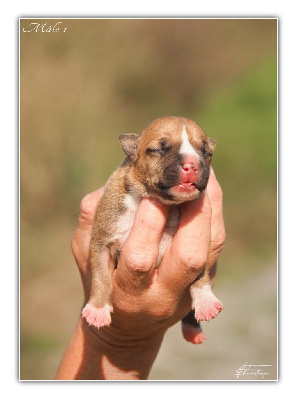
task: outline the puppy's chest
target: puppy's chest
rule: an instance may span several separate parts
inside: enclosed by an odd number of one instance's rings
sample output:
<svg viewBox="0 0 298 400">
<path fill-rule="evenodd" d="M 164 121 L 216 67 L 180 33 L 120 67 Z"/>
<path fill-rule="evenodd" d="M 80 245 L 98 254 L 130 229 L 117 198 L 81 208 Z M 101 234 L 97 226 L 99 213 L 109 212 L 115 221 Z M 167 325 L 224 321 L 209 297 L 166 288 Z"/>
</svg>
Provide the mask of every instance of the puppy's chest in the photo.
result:
<svg viewBox="0 0 298 400">
<path fill-rule="evenodd" d="M 141 197 L 134 193 L 127 193 L 124 197 L 123 202 L 125 211 L 118 216 L 115 227 L 115 232 L 112 241 L 114 244 L 114 248 L 119 251 L 121 250 L 129 234 L 133 224 L 136 212 L 139 206 L 142 199 Z M 162 236 L 159 247 L 159 256 L 157 262 L 159 264 L 167 248 L 170 244 L 177 229 L 179 221 L 180 211 L 179 206 L 171 206 L 169 209 L 168 215 L 165 227 Z"/>
</svg>

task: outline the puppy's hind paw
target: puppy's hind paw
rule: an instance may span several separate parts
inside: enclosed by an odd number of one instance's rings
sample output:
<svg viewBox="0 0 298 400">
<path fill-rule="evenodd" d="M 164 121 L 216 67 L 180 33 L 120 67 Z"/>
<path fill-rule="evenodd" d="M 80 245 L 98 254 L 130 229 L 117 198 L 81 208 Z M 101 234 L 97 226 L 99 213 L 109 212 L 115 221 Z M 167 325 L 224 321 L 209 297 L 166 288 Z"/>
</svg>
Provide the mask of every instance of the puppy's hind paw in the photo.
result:
<svg viewBox="0 0 298 400">
<path fill-rule="evenodd" d="M 186 323 L 182 323 L 182 330 L 183 336 L 185 340 L 194 344 L 201 344 L 206 339 L 206 335 L 202 330 L 200 326 L 196 327 Z"/>
<path fill-rule="evenodd" d="M 197 304 L 196 303 L 192 306 L 195 311 L 195 317 L 197 321 L 209 321 L 214 318 L 222 311 L 223 307 L 222 303 L 213 295 L 208 297 L 207 297 L 201 301 Z"/>
<path fill-rule="evenodd" d="M 87 304 L 82 311 L 82 317 L 85 318 L 89 326 L 92 325 L 99 329 L 104 326 L 109 326 L 111 322 L 111 313 L 113 310 L 112 306 L 111 306 L 107 304 L 104 306 L 100 308 L 88 303 Z"/>
</svg>

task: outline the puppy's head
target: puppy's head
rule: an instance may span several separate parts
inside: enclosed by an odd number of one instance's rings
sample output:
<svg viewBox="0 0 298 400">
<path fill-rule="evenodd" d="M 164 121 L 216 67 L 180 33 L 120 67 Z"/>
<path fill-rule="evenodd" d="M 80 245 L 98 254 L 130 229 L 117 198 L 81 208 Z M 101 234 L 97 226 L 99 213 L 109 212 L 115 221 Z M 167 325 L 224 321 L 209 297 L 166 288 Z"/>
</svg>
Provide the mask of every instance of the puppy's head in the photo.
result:
<svg viewBox="0 0 298 400">
<path fill-rule="evenodd" d="M 133 185 L 141 189 L 146 196 L 155 197 L 166 204 L 176 204 L 195 199 L 206 187 L 209 178 L 211 158 L 216 144 L 215 140 L 207 137 L 203 131 L 194 121 L 179 117 L 163 117 L 154 121 L 138 135 L 128 134 L 119 136 L 119 140 L 133 171 Z"/>
</svg>

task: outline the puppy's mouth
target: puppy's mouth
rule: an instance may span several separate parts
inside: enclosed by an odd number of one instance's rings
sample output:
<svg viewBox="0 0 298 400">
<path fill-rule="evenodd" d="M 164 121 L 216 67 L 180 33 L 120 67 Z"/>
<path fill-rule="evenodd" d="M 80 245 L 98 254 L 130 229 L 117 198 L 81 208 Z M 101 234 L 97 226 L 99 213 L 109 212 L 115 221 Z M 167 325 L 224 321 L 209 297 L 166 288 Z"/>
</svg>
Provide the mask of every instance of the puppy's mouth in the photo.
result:
<svg viewBox="0 0 298 400">
<path fill-rule="evenodd" d="M 189 167 L 188 168 L 188 164 L 187 164 L 180 169 L 179 174 L 179 183 L 173 186 L 172 189 L 175 193 L 187 193 L 187 194 L 198 191 L 198 189 L 197 182 L 200 175 L 198 168 L 198 167 L 194 168 L 193 166 Z"/>
<path fill-rule="evenodd" d="M 177 193 L 191 193 L 199 190 L 195 182 L 187 181 L 185 182 L 180 182 L 172 187 L 172 190 Z"/>
<path fill-rule="evenodd" d="M 199 168 L 196 164 L 189 163 L 190 165 L 184 162 L 183 166 L 175 164 L 174 166 L 170 165 L 170 167 L 164 169 L 163 174 L 158 182 L 153 184 L 156 188 L 155 192 L 158 196 L 160 198 L 170 204 L 179 204 L 186 201 L 190 201 L 198 197 L 199 195 L 206 187 L 209 175 L 209 170 L 207 165 L 201 163 Z M 147 190 L 149 193 L 150 188 L 148 184 Z"/>
</svg>

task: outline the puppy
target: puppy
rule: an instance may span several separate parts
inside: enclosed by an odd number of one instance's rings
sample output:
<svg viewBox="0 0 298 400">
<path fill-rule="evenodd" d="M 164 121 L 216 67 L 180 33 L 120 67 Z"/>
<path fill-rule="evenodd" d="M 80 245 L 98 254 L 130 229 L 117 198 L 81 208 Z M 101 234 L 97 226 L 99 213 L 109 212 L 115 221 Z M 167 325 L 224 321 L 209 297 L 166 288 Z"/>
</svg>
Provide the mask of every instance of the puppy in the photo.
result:
<svg viewBox="0 0 298 400">
<path fill-rule="evenodd" d="M 112 284 L 111 275 L 117 264 L 120 252 L 131 229 L 136 211 L 143 197 L 153 197 L 163 203 L 171 205 L 167 221 L 160 244 L 157 265 L 158 266 L 177 229 L 179 220 L 179 204 L 196 199 L 206 187 L 209 178 L 211 158 L 216 144 L 215 140 L 207 137 L 201 128 L 192 120 L 180 117 L 161 117 L 154 121 L 138 135 L 132 134 L 119 135 L 119 140 L 126 157 L 120 166 L 111 176 L 106 186 L 105 191 L 98 205 L 90 243 L 91 253 L 92 285 L 90 298 L 82 313 L 88 324 L 96 327 L 109 326 L 111 322 L 112 302 Z M 186 340 L 196 343 L 200 343 L 204 340 L 205 336 L 201 329 L 199 321 L 214 318 L 223 308 L 221 303 L 212 292 L 209 274 L 206 270 L 192 285 L 190 289 L 193 310 L 182 320 L 183 334 Z"/>
</svg>

